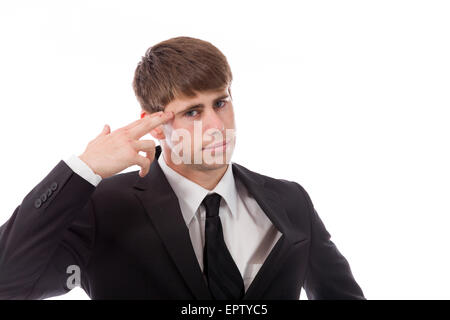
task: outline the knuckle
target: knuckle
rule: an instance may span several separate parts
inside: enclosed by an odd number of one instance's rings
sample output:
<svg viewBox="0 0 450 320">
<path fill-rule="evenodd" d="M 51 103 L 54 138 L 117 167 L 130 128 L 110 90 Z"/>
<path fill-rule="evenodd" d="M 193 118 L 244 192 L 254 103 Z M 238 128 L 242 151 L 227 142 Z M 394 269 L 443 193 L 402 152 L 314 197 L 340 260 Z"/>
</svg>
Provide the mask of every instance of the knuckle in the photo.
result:
<svg viewBox="0 0 450 320">
<path fill-rule="evenodd" d="M 153 144 L 149 143 L 146 147 L 146 151 L 149 152 L 154 152 L 155 148 Z"/>
<path fill-rule="evenodd" d="M 131 146 L 132 149 L 136 150 L 138 147 L 138 143 L 132 139 L 127 137 L 125 138 L 124 139 L 124 143 L 130 146 Z"/>
<path fill-rule="evenodd" d="M 129 129 L 125 128 L 120 128 L 122 129 L 119 129 L 116 131 L 119 136 L 122 137 L 129 137 L 130 135 Z"/>
<path fill-rule="evenodd" d="M 122 142 L 122 143 L 127 145 L 134 146 L 134 140 L 129 136 L 125 134 L 124 134 L 120 137 Z"/>
</svg>

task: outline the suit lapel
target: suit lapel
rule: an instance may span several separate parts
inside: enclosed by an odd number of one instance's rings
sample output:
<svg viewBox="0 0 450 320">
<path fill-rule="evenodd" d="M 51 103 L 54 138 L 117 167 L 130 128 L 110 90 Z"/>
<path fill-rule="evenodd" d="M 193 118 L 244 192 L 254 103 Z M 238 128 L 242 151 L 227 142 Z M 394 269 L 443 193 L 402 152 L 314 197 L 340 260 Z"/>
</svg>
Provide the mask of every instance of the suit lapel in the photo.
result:
<svg viewBox="0 0 450 320">
<path fill-rule="evenodd" d="M 192 245 L 188 229 L 182 215 L 178 200 L 160 167 L 157 160 L 161 153 L 161 147 L 157 146 L 154 160 L 146 177 L 138 178 L 134 186 L 136 196 L 141 202 L 155 227 L 170 255 L 187 284 L 197 299 L 212 299 L 199 265 Z M 244 299 L 248 300 L 260 298 L 287 256 L 294 243 L 298 242 L 306 238 L 304 234 L 293 229 L 289 223 L 289 219 L 281 201 L 275 192 L 265 186 L 265 179 L 242 166 L 232 163 L 233 175 L 243 183 L 278 231 L 283 234 L 274 246 L 247 290 Z"/>
<path fill-rule="evenodd" d="M 259 205 L 276 228 L 282 235 L 274 246 L 247 290 L 243 300 L 250 300 L 259 299 L 262 295 L 267 287 L 271 282 L 274 276 L 283 264 L 293 244 L 306 239 L 306 235 L 298 231 L 293 229 L 289 222 L 289 218 L 281 200 L 280 200 L 275 192 L 265 186 L 265 180 L 260 176 L 237 164 L 233 163 L 233 172 L 236 178 L 243 182 L 247 189 L 250 195 L 252 195 Z"/>
<path fill-rule="evenodd" d="M 161 152 L 161 147 L 157 145 L 156 150 L 155 159 L 152 163 L 149 172 L 146 177 L 142 178 L 139 177 L 134 186 L 137 189 L 135 193 L 141 202 L 155 227 L 172 259 L 189 287 L 197 299 L 211 299 L 210 292 L 204 279 L 193 248 L 190 237 L 189 232 L 182 215 L 178 200 L 160 167 L 157 160 Z"/>
</svg>

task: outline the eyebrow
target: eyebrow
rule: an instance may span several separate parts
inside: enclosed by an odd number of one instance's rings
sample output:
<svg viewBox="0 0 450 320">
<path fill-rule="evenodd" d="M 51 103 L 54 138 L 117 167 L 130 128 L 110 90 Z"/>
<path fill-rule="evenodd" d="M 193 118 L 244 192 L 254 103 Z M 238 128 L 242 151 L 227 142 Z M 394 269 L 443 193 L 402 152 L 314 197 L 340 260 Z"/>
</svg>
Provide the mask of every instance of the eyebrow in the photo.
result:
<svg viewBox="0 0 450 320">
<path fill-rule="evenodd" d="M 201 104 L 196 104 L 190 105 L 185 108 L 182 110 L 177 112 L 176 114 L 179 114 L 188 111 L 192 109 L 199 108 L 204 108 L 204 104 L 200 103 Z M 215 98 L 213 102 L 217 102 L 218 101 L 229 97 L 229 94 L 225 94 L 220 96 L 216 98 Z"/>
</svg>

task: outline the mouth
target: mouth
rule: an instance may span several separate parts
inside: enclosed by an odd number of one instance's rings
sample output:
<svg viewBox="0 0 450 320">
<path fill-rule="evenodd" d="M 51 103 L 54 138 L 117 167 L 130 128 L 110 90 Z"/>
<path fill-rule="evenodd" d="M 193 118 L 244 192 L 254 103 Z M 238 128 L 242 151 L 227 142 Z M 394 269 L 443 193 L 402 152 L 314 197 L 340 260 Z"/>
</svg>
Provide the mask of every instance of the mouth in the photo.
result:
<svg viewBox="0 0 450 320">
<path fill-rule="evenodd" d="M 226 147 L 228 145 L 230 141 L 222 141 L 222 142 L 211 145 L 206 146 L 208 147 L 203 147 L 202 150 L 209 150 L 220 149 Z"/>
</svg>

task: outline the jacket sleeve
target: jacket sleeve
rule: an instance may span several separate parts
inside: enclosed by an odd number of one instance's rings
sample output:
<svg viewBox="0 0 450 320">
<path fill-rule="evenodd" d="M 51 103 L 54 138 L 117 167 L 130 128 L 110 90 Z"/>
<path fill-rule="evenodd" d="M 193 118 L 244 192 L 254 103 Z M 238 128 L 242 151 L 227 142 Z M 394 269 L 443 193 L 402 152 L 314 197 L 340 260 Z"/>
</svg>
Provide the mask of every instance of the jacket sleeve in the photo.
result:
<svg viewBox="0 0 450 320">
<path fill-rule="evenodd" d="M 42 299 L 67 293 L 76 285 L 83 284 L 83 272 L 89 261 L 95 238 L 95 220 L 91 196 L 96 187 L 75 173 L 62 159 L 42 181 L 29 192 L 7 221 L 0 228 L 0 299 Z M 76 271 L 80 277 L 81 283 L 76 281 Z"/>
<path fill-rule="evenodd" d="M 307 192 L 299 185 L 298 185 L 305 196 L 311 216 L 311 244 L 307 271 L 305 280 L 303 286 L 309 300 L 325 300 L 352 299 L 365 300 L 364 294 L 352 275 L 351 269 L 349 264 L 345 257 L 341 254 L 334 243 L 330 240 L 331 236 L 319 216 Z"/>
</svg>

